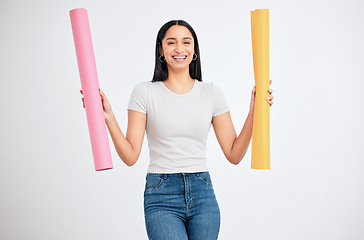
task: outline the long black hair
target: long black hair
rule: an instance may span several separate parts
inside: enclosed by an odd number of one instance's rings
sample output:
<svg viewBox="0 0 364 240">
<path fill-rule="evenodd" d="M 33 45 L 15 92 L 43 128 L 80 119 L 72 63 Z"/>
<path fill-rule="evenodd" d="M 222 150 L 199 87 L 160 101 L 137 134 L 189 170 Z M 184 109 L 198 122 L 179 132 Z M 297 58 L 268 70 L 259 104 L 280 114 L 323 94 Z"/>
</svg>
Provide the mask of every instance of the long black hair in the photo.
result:
<svg viewBox="0 0 364 240">
<path fill-rule="evenodd" d="M 152 82 L 163 81 L 167 79 L 168 75 L 168 70 L 166 61 L 162 62 L 160 60 L 159 46 L 162 46 L 162 42 L 168 29 L 172 26 L 177 25 L 185 26 L 191 33 L 193 37 L 194 41 L 194 48 L 197 58 L 190 63 L 189 67 L 189 71 L 191 78 L 195 79 L 202 82 L 200 55 L 198 40 L 195 32 L 191 26 L 187 22 L 183 20 L 171 20 L 163 25 L 159 31 L 157 35 L 156 41 L 155 56 L 155 67 Z"/>
</svg>

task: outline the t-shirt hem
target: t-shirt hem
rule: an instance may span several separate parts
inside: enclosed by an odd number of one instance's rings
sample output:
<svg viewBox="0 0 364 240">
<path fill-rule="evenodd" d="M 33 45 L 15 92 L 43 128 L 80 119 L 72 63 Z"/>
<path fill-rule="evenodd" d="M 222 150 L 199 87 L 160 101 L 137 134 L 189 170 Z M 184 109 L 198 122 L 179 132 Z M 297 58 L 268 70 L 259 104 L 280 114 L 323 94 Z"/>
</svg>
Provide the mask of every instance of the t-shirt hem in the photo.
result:
<svg viewBox="0 0 364 240">
<path fill-rule="evenodd" d="M 139 112 L 146 114 L 146 111 L 141 110 L 136 108 L 128 107 L 127 110 L 131 110 Z"/>
<path fill-rule="evenodd" d="M 165 170 L 159 169 L 148 169 L 147 172 L 148 173 L 167 174 L 180 173 L 192 173 L 203 172 L 207 172 L 210 170 L 207 167 L 205 168 L 187 169 L 181 170 L 163 169 Z"/>
<path fill-rule="evenodd" d="M 214 117 L 225 113 L 230 111 L 230 110 L 228 107 L 220 111 L 215 113 L 213 116 Z"/>
</svg>

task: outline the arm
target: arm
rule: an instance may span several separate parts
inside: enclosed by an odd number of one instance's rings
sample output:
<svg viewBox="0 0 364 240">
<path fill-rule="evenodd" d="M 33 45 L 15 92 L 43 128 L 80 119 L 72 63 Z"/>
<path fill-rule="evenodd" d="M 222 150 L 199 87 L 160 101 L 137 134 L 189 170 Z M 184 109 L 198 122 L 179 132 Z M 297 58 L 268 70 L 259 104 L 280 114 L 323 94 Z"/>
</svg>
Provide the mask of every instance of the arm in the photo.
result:
<svg viewBox="0 0 364 240">
<path fill-rule="evenodd" d="M 114 115 L 113 115 L 104 119 L 106 123 L 114 144 L 116 150 L 119 156 L 122 160 L 127 166 L 131 166 L 136 163 L 139 157 L 141 150 L 144 137 L 146 122 L 146 114 L 131 110 L 128 110 L 128 125 L 127 129 L 126 138 L 122 133 Z"/>
<path fill-rule="evenodd" d="M 145 132 L 146 122 L 146 114 L 136 111 L 128 110 L 128 125 L 126 137 L 122 133 L 118 124 L 115 117 L 110 104 L 107 98 L 104 93 L 100 89 L 100 95 L 102 100 L 105 122 L 107 126 L 113 141 L 116 150 L 119 156 L 126 165 L 130 166 L 134 165 L 137 161 L 140 154 Z M 85 108 L 84 98 L 82 98 L 83 106 Z M 79 91 L 83 94 L 82 90 Z"/>
<path fill-rule="evenodd" d="M 217 139 L 227 160 L 233 164 L 239 164 L 242 159 L 245 155 L 250 143 L 252 135 L 253 127 L 254 107 L 256 88 L 254 85 L 251 96 L 250 110 L 244 125 L 238 137 L 237 136 L 231 119 L 230 112 L 229 112 L 213 117 L 212 122 Z M 269 105 L 271 106 L 273 103 L 272 89 L 268 89 L 269 95 L 267 99 Z M 268 83 L 271 84 L 272 80 Z"/>
<path fill-rule="evenodd" d="M 212 122 L 217 139 L 227 160 L 233 164 L 239 164 L 242 159 L 246 153 L 249 146 L 252 134 L 253 124 L 253 115 L 250 111 L 244 125 L 238 137 L 237 136 L 231 119 L 230 112 L 228 112 L 214 117 L 213 118 Z"/>
</svg>

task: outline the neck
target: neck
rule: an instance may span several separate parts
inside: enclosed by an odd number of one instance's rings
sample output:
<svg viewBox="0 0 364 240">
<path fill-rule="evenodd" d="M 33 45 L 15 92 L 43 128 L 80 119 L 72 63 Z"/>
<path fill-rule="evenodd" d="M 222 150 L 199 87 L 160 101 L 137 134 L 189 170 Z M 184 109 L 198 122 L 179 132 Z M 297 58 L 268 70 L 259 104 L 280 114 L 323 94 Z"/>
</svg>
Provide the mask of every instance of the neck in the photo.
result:
<svg viewBox="0 0 364 240">
<path fill-rule="evenodd" d="M 164 81 L 164 85 L 168 88 L 173 92 L 177 94 L 184 94 L 192 89 L 193 85 L 194 85 L 194 81 L 191 77 L 189 73 L 189 69 L 187 68 L 188 69 L 178 71 L 169 69 L 168 76 L 168 78 Z"/>
<path fill-rule="evenodd" d="M 188 68 L 181 70 L 177 70 L 169 68 L 168 71 L 168 78 L 164 81 L 168 81 L 170 84 L 177 85 L 184 85 L 190 83 L 192 79 L 189 73 L 189 68 Z"/>
</svg>

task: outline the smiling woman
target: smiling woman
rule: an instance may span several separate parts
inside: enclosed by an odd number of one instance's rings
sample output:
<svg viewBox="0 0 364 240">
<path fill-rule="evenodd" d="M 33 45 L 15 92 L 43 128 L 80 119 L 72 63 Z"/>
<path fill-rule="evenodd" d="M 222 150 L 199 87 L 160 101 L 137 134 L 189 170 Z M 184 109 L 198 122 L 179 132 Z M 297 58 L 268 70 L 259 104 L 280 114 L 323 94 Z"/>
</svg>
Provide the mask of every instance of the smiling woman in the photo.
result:
<svg viewBox="0 0 364 240">
<path fill-rule="evenodd" d="M 186 22 L 182 20 L 172 20 L 163 25 L 157 34 L 155 54 L 155 70 L 152 82 L 159 81 L 163 81 L 167 79 L 168 75 L 172 74 L 172 68 L 169 67 L 173 62 L 184 63 L 182 66 L 172 65 L 187 70 L 191 78 L 202 82 L 202 80 L 199 45 L 196 34 L 192 27 Z"/>
<path fill-rule="evenodd" d="M 117 152 L 124 163 L 130 166 L 136 163 L 139 157 L 145 133 L 147 133 L 150 159 L 144 194 L 144 209 L 146 229 L 149 239 L 198 240 L 217 240 L 220 227 L 220 213 L 206 161 L 206 146 L 208 134 L 212 124 L 217 138 L 227 160 L 234 164 L 238 164 L 244 156 L 251 141 L 253 122 L 255 87 L 252 92 L 249 114 L 239 136 L 237 136 L 230 115 L 229 107 L 222 91 L 215 84 L 202 82 L 200 56 L 199 47 L 197 37 L 193 29 L 187 22 L 180 20 L 173 20 L 162 26 L 157 35 L 155 54 L 155 69 L 152 81 L 142 82 L 135 87 L 129 100 L 128 109 L 128 124 L 126 137 L 122 134 L 105 94 L 101 93 L 105 114 L 105 120 Z M 269 96 L 267 104 L 272 103 L 273 96 Z"/>
</svg>

